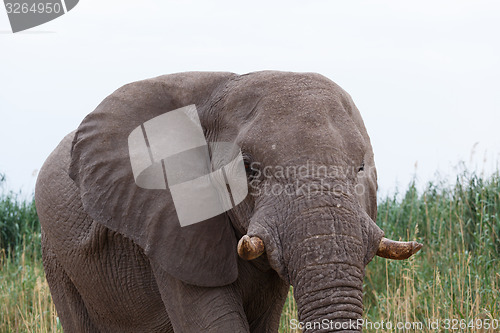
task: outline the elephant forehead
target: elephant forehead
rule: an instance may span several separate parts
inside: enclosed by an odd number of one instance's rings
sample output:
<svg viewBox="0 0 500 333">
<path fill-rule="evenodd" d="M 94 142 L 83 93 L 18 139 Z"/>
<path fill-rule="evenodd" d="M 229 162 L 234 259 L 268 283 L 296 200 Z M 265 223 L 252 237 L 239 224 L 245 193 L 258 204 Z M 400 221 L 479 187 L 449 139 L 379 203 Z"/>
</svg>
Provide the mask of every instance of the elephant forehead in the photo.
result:
<svg viewBox="0 0 500 333">
<path fill-rule="evenodd" d="M 293 116 L 294 117 L 302 116 L 303 120 L 307 120 L 313 123 L 317 121 L 317 110 L 322 109 L 328 110 L 328 105 L 336 105 L 350 111 L 352 102 L 350 96 L 340 87 L 330 80 L 318 74 L 312 73 L 266 72 L 258 72 L 234 78 L 226 87 L 221 99 L 225 108 L 231 111 L 229 117 L 238 122 L 251 120 L 255 117 L 265 113 L 267 117 L 273 117 L 280 118 Z"/>
<path fill-rule="evenodd" d="M 269 116 L 264 113 L 252 123 L 251 127 L 247 129 L 241 137 L 239 144 L 244 148 L 248 147 L 256 159 L 262 158 L 262 162 L 268 161 L 274 163 L 288 161 L 292 163 L 297 163 L 297 158 L 302 164 L 307 160 L 312 160 L 329 165 L 333 163 L 360 165 L 369 147 L 364 137 L 351 119 L 346 116 L 339 116 L 333 117 L 323 110 L 316 112 L 314 121 L 310 121 L 299 114 L 295 114 L 289 117 Z"/>
<path fill-rule="evenodd" d="M 223 107 L 231 110 L 229 117 L 225 121 L 230 122 L 229 128 L 240 128 L 238 141 L 241 146 L 250 146 L 250 150 L 262 148 L 267 155 L 280 154 L 309 154 L 320 149 L 326 153 L 343 152 L 349 151 L 352 156 L 361 156 L 365 154 L 369 144 L 364 126 L 359 126 L 355 107 L 349 95 L 331 81 L 327 82 L 308 77 L 307 84 L 291 79 L 280 77 L 282 84 L 275 83 L 271 80 L 261 80 L 262 86 L 256 85 L 246 89 L 247 94 L 241 94 L 242 87 L 235 88 L 236 92 L 231 89 Z"/>
</svg>

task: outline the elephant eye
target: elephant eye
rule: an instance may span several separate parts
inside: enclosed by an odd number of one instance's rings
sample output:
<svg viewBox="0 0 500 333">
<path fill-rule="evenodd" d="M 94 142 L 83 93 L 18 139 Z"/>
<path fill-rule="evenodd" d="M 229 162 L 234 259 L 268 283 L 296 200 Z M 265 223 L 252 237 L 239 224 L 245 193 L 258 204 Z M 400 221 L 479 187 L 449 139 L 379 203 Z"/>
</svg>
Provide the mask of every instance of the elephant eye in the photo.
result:
<svg viewBox="0 0 500 333">
<path fill-rule="evenodd" d="M 358 170 L 358 172 L 364 171 L 365 167 L 365 163 L 364 160 Z"/>
<path fill-rule="evenodd" d="M 246 160 L 244 160 L 245 172 L 246 170 L 247 175 L 251 175 L 253 171 L 252 166 L 250 161 Z"/>
<path fill-rule="evenodd" d="M 257 170 L 255 169 L 254 168 L 250 159 L 251 158 L 246 157 L 245 156 L 243 160 L 245 169 L 248 179 L 253 179 L 255 175 Z"/>
<path fill-rule="evenodd" d="M 248 173 L 251 169 L 251 163 L 249 161 L 245 160 L 244 159 L 244 164 L 246 172 Z"/>
</svg>

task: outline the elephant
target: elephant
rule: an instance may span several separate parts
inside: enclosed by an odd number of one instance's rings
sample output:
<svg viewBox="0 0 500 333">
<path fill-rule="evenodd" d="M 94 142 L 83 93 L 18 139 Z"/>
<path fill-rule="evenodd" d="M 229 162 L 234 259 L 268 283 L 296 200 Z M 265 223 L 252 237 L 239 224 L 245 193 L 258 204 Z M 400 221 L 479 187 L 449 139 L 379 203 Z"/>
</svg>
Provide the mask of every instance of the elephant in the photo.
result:
<svg viewBox="0 0 500 333">
<path fill-rule="evenodd" d="M 391 259 L 406 259 L 421 249 L 422 245 L 416 241 L 404 242 L 389 240 L 376 224 L 377 208 L 377 176 L 371 143 L 361 116 L 350 95 L 329 79 L 319 74 L 272 71 L 262 71 L 242 75 L 226 72 L 190 72 L 166 75 L 127 84 L 106 97 L 82 122 L 75 132 L 68 134 L 46 160 L 39 173 L 35 191 L 35 202 L 42 229 L 42 259 L 47 280 L 62 327 L 67 332 L 277 332 L 282 309 L 291 285 L 297 305 L 299 322 L 307 323 L 304 332 L 361 331 L 363 281 L 366 266 L 375 255 Z M 172 188 L 153 182 L 150 188 L 138 186 L 131 157 L 130 136 L 134 129 L 143 129 L 147 121 L 193 105 L 202 136 L 209 143 L 227 142 L 238 147 L 242 162 L 246 197 L 238 203 L 197 223 L 181 226 Z M 205 202 L 192 203 L 188 211 L 196 212 Z M 177 129 L 170 128 L 160 133 L 168 136 Z M 241 167 L 226 169 L 229 178 L 233 169 L 240 173 Z M 152 160 L 160 169 L 163 159 Z M 194 167 L 187 162 L 185 169 Z"/>
</svg>

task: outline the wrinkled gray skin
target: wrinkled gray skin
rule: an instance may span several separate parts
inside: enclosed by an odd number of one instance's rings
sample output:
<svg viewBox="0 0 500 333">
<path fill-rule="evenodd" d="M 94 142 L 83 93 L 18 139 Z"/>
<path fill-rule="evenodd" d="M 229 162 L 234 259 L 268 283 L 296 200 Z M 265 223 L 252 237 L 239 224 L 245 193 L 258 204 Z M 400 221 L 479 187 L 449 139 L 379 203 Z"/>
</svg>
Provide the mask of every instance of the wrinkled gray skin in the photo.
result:
<svg viewBox="0 0 500 333">
<path fill-rule="evenodd" d="M 294 287 L 300 321 L 317 322 L 326 319 L 340 322 L 362 318 L 362 286 L 365 267 L 375 254 L 383 233 L 376 225 L 376 174 L 371 144 L 360 114 L 349 95 L 329 79 L 317 74 L 266 71 L 242 75 L 227 73 L 186 73 L 163 76 L 126 85 L 109 96 L 82 123 L 77 132 L 68 135 L 45 162 L 37 181 L 36 204 L 42 227 L 43 260 L 47 278 L 63 328 L 70 332 L 277 332 L 280 315 L 290 283 Z M 207 141 L 233 141 L 240 146 L 247 162 L 257 171 L 249 172 L 250 193 L 240 205 L 217 218 L 180 229 L 168 191 L 139 189 L 134 183 L 127 148 L 126 139 L 131 130 L 153 117 L 189 104 L 196 104 Z M 336 167 L 338 171 L 332 177 L 288 175 L 264 175 L 261 171 L 267 166 L 297 167 L 306 165 Z M 236 243 L 243 234 L 258 236 L 265 242 L 266 254 L 254 260 L 246 262 L 236 256 Z M 287 194 L 266 195 L 263 189 L 286 184 L 299 185 L 298 191 Z M 307 194 L 305 188 L 323 190 Z"/>
</svg>

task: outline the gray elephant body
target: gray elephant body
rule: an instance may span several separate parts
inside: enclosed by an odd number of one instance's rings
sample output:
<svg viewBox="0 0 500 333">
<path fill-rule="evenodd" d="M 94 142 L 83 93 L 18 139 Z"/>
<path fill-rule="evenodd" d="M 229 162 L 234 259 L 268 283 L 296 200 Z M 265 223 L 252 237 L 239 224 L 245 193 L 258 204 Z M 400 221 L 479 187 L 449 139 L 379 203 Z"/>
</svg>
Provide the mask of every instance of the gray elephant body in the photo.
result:
<svg viewBox="0 0 500 333">
<path fill-rule="evenodd" d="M 47 279 L 64 329 L 73 332 L 276 332 L 289 285 L 293 284 L 301 321 L 318 322 L 325 320 L 340 323 L 359 319 L 362 314 L 362 283 L 365 266 L 377 252 L 383 233 L 376 225 L 376 173 L 371 145 L 360 115 L 349 95 L 331 81 L 317 74 L 259 72 L 240 76 L 229 73 L 189 73 L 169 75 L 126 85 L 109 96 L 83 121 L 78 130 L 65 138 L 48 159 L 40 172 L 36 189 L 36 204 L 42 227 L 43 256 Z M 244 201 L 230 211 L 200 223 L 180 228 L 169 190 L 144 190 L 134 183 L 127 147 L 127 137 L 134 128 L 163 113 L 191 104 L 196 105 L 207 142 L 231 142 L 240 146 L 247 163 L 250 193 Z M 245 261 L 237 257 L 236 242 L 244 235 L 257 237 L 265 243 L 266 255 L 251 261 Z M 307 175 L 266 175 L 265 168 L 278 166 L 292 169 L 306 165 Z M 320 166 L 334 167 L 334 174 L 326 177 L 311 173 L 310 161 Z M 266 193 L 266 189 L 294 183 L 292 192 Z M 309 331 L 331 331 L 325 328 L 313 328 Z M 316 191 L 301 192 L 305 185 Z"/>
<path fill-rule="evenodd" d="M 83 209 L 78 189 L 68 174 L 71 145 L 74 136 L 73 132 L 63 140 L 47 160 L 40 175 L 36 200 L 42 226 L 43 261 L 49 286 L 65 332 L 174 332 L 168 313 L 177 320 L 177 332 L 199 332 L 203 331 L 224 332 L 254 331 L 275 332 L 288 287 L 262 259 L 257 269 L 253 263 L 239 260 L 240 278 L 233 283 L 216 289 L 189 285 L 171 276 L 148 259 L 142 248 L 126 237 L 106 227 L 90 218 Z M 199 317 L 202 311 L 206 317 Z M 221 320 L 223 312 L 227 316 Z"/>
</svg>

